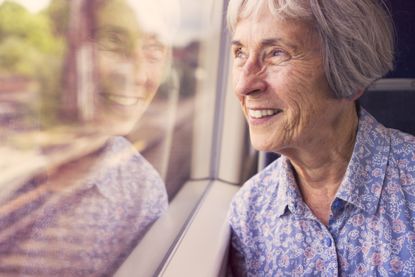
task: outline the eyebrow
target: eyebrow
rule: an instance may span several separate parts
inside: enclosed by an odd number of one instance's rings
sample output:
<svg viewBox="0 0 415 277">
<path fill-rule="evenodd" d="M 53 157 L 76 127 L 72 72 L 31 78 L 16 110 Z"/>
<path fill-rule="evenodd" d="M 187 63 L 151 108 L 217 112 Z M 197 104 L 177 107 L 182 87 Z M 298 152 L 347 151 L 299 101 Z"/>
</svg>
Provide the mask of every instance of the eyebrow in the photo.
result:
<svg viewBox="0 0 415 277">
<path fill-rule="evenodd" d="M 261 41 L 261 45 L 264 46 L 270 46 L 274 45 L 279 44 L 282 42 L 284 44 L 283 40 L 279 38 L 268 38 L 270 39 L 265 39 Z"/>
<path fill-rule="evenodd" d="M 269 38 L 267 39 L 263 39 L 260 43 L 262 47 L 271 46 L 279 44 L 282 44 L 287 46 L 295 50 L 296 48 L 297 50 L 297 46 L 291 43 L 289 43 L 285 41 L 281 38 Z M 244 45 L 238 40 L 233 40 L 232 39 L 231 44 L 238 47 L 240 47 Z"/>
<path fill-rule="evenodd" d="M 232 40 L 231 43 L 231 45 L 238 46 L 243 46 L 243 45 L 240 41 L 236 40 Z"/>
</svg>

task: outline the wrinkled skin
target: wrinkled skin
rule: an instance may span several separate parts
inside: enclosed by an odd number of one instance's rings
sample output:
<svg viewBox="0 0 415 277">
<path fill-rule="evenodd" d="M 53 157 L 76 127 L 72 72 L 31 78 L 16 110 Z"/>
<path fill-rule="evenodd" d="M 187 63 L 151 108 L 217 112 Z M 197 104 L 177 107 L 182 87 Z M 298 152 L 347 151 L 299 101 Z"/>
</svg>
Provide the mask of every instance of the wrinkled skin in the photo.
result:
<svg viewBox="0 0 415 277">
<path fill-rule="evenodd" d="M 232 50 L 234 59 L 233 66 L 233 81 L 236 94 L 239 100 L 249 125 L 251 140 L 256 149 L 266 151 L 272 151 L 286 154 L 316 145 L 327 136 L 335 135 L 333 131 L 350 102 L 336 99 L 332 96 L 324 71 L 320 43 L 317 35 L 307 22 L 291 20 L 281 20 L 271 15 L 267 8 L 263 8 L 258 15 L 253 14 L 246 18 L 239 19 L 234 32 Z M 250 110 L 265 110 L 272 110 L 278 114 L 257 119 L 250 115 Z"/>
</svg>

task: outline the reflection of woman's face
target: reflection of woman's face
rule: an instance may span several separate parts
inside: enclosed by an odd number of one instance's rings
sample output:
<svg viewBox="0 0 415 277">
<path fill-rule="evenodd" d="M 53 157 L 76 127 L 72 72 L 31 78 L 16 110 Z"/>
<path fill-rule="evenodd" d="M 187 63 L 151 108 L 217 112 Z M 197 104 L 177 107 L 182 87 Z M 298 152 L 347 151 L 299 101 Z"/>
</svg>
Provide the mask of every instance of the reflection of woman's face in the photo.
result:
<svg viewBox="0 0 415 277">
<path fill-rule="evenodd" d="M 130 132 L 136 122 L 147 108 L 161 83 L 166 64 L 168 48 L 159 41 L 157 35 L 143 32 L 139 28 L 135 14 L 123 0 L 109 0 L 99 9 L 95 37 L 97 52 L 97 61 L 99 81 L 96 99 L 97 109 L 97 118 L 100 126 L 111 134 L 124 135 Z"/>
</svg>

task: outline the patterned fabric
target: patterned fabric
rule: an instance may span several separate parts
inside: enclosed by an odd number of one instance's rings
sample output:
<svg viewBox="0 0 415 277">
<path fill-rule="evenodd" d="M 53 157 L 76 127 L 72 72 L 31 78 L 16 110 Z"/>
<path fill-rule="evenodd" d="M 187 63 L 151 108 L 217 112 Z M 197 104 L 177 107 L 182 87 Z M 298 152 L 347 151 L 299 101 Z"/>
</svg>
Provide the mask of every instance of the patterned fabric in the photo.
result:
<svg viewBox="0 0 415 277">
<path fill-rule="evenodd" d="M 134 150 L 129 142 L 121 137 L 113 137 L 98 155 L 98 162 L 89 168 L 85 178 L 64 188 L 57 189 L 61 184 L 46 184 L 44 180 L 20 193 L 13 199 L 0 208 L 0 276 L 111 276 L 136 245 L 152 222 L 161 216 L 167 208 L 168 202 L 164 184 L 158 174 L 146 160 Z"/>
<path fill-rule="evenodd" d="M 332 204 L 328 226 L 323 225 L 312 213 L 304 202 L 297 186 L 289 160 L 283 156 L 247 182 L 234 198 L 229 216 L 232 231 L 231 266 L 234 275 L 239 276 L 415 276 L 415 137 L 396 130 L 385 128 L 366 112 L 362 109 L 359 115 L 358 131 L 353 153 L 344 178 Z"/>
</svg>

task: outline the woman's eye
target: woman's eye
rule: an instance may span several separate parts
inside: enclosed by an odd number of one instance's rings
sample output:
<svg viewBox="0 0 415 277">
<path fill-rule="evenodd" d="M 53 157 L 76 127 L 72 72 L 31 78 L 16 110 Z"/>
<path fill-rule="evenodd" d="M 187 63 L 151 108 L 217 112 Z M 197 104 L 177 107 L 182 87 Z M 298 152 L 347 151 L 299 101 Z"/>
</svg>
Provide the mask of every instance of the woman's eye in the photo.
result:
<svg viewBox="0 0 415 277">
<path fill-rule="evenodd" d="M 235 62 L 235 65 L 240 66 L 242 66 L 246 61 L 248 56 L 246 52 L 241 48 L 237 48 L 233 50 L 233 58 Z"/>
<path fill-rule="evenodd" d="M 97 42 L 99 46 L 102 50 L 113 50 L 120 46 L 121 44 L 122 43 L 120 38 L 115 34 L 108 33 L 106 34 L 101 34 L 98 38 Z"/>
<path fill-rule="evenodd" d="M 98 47 L 99 50 L 103 51 L 107 51 L 114 52 L 120 54 L 126 54 L 126 49 L 127 49 L 129 45 L 128 40 L 123 36 L 124 35 L 114 31 L 110 31 L 106 30 L 106 31 L 99 32 L 96 39 L 96 43 Z"/>
<path fill-rule="evenodd" d="M 285 54 L 285 52 L 283 52 L 283 51 L 279 49 L 275 49 L 274 51 L 273 49 L 270 53 L 270 56 L 274 57 L 276 56 L 280 56 Z"/>
<path fill-rule="evenodd" d="M 166 48 L 164 45 L 158 42 L 154 42 L 152 43 L 144 44 L 143 46 L 143 50 L 148 61 L 153 62 L 158 62 L 163 60 L 165 54 Z"/>
<path fill-rule="evenodd" d="M 289 54 L 285 51 L 281 49 L 271 49 L 266 55 L 266 56 L 270 61 L 273 64 L 278 64 L 286 61 L 290 58 Z"/>
<path fill-rule="evenodd" d="M 241 48 L 238 48 L 233 51 L 234 53 L 234 58 L 239 59 L 243 58 L 245 57 L 245 53 L 243 52 Z"/>
</svg>

